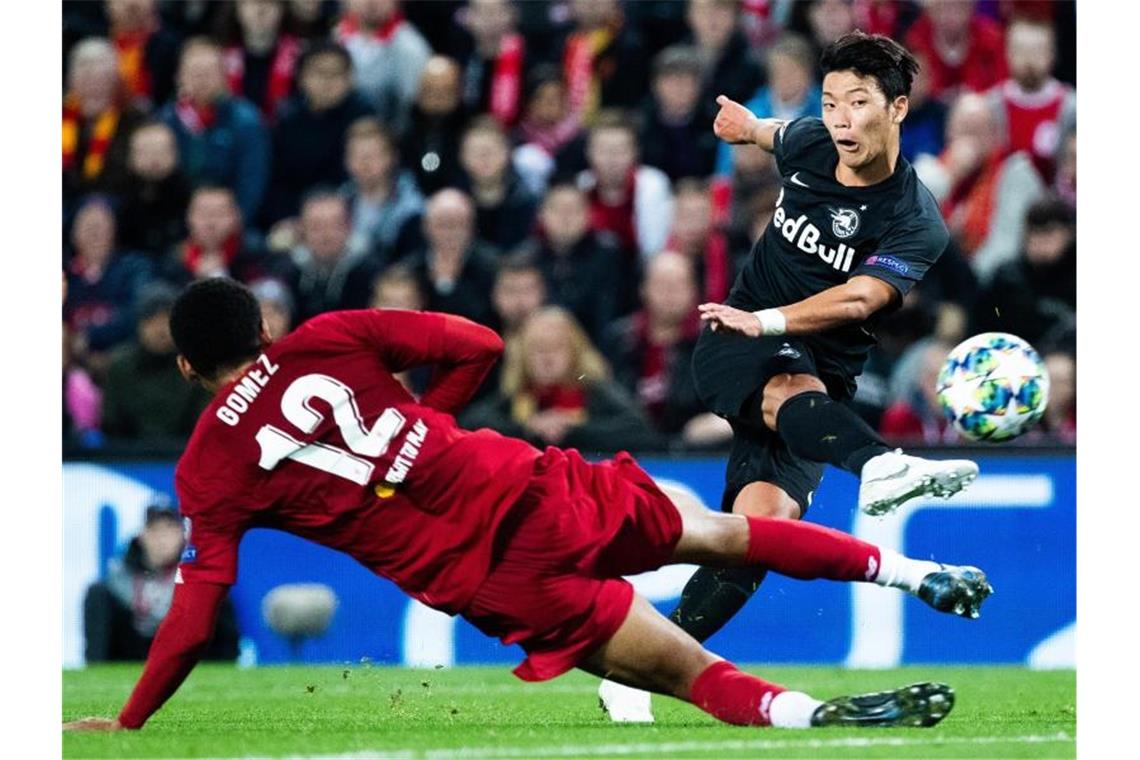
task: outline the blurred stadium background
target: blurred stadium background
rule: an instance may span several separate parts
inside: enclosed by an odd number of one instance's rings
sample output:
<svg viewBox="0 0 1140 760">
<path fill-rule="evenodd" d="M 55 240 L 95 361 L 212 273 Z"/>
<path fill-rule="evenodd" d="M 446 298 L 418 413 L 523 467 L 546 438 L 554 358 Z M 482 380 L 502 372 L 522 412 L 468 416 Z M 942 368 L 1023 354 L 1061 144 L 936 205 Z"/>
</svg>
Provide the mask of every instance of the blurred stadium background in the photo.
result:
<svg viewBox="0 0 1140 760">
<path fill-rule="evenodd" d="M 855 515 L 856 481 L 829 471 L 809 518 L 918 555 L 977 563 L 988 570 L 999 593 L 977 624 L 937 616 L 889 592 L 773 579 L 709 647 L 732 660 L 876 667 L 936 663 L 1075 668 L 1075 271 L 1076 265 L 1075 4 L 1044 1 L 773 0 L 400 2 L 396 0 L 189 2 L 64 2 L 63 165 L 64 667 L 129 656 L 166 611 L 176 556 L 161 531 L 173 521 L 173 463 L 207 399 L 177 376 L 165 320 L 178 286 L 223 272 L 253 285 L 276 335 L 325 310 L 373 305 L 448 310 L 488 324 L 508 337 L 507 357 L 461 422 L 495 427 L 535 442 L 575 446 L 591 457 L 628 447 L 653 475 L 687 485 L 712 507 L 719 505 L 728 432 L 696 402 L 688 372 L 699 301 L 721 300 L 771 212 L 780 179 L 770 158 L 757 148 L 719 146 L 710 129 L 717 94 L 727 94 L 765 117 L 819 113 L 818 51 L 854 27 L 903 40 L 924 64 L 903 132 L 903 151 L 942 204 L 954 243 L 928 277 L 884 323 L 855 400 L 861 413 L 892 442 L 938 454 L 963 453 L 932 401 L 933 374 L 951 346 L 976 331 L 1003 330 L 1025 337 L 1045 358 L 1053 384 L 1049 412 L 1038 429 L 1011 444 L 971 451 L 984 474 L 967 494 L 950 502 L 922 503 L 882 522 Z M 254 530 L 243 545 L 228 643 L 217 655 L 243 664 L 359 661 L 424 666 L 515 661 L 517 653 L 417 604 L 342 556 L 283 535 Z M 336 594 L 327 631 L 293 639 L 272 631 L 262 605 L 274 587 L 320 583 Z M 662 609 L 671 607 L 692 568 L 675 568 L 636 581 Z M 536 409 L 574 409 L 573 426 L 543 424 Z M 778 636 L 775 621 L 797 621 L 798 637 Z"/>
</svg>

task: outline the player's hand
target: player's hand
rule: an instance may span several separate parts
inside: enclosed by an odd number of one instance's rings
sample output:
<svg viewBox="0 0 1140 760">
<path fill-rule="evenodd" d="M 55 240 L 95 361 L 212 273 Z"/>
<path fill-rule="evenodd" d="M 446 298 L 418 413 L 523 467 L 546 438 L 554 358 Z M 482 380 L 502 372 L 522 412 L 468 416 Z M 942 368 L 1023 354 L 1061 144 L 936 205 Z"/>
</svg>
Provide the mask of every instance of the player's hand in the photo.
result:
<svg viewBox="0 0 1140 760">
<path fill-rule="evenodd" d="M 117 719 L 113 719 L 98 717 L 89 717 L 81 719 L 63 723 L 63 731 L 79 731 L 83 732 L 108 731 L 116 731 L 125 730 Z"/>
<path fill-rule="evenodd" d="M 719 95 L 715 101 L 720 107 L 713 125 L 715 135 L 722 140 L 732 144 L 742 144 L 753 143 L 756 126 L 759 124 L 759 119 L 747 108 L 723 95 Z"/>
<path fill-rule="evenodd" d="M 751 338 L 760 337 L 762 333 L 761 324 L 753 313 L 741 310 L 724 304 L 712 303 L 705 303 L 698 307 L 701 320 L 707 323 L 714 332 L 722 330 L 741 334 Z"/>
</svg>

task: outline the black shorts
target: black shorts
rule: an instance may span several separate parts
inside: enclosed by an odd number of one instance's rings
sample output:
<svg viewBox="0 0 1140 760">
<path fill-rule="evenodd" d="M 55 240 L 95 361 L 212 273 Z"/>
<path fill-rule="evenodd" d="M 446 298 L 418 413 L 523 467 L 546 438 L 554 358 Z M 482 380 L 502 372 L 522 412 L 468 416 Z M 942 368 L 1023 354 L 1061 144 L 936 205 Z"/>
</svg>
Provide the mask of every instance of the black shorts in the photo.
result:
<svg viewBox="0 0 1140 760">
<path fill-rule="evenodd" d="M 749 338 L 735 333 L 714 332 L 707 328 L 701 331 L 693 356 L 693 370 L 696 389 L 707 409 L 730 422 L 735 433 L 726 471 L 726 488 L 721 507 L 723 511 L 730 512 L 737 495 L 748 483 L 762 481 L 777 485 L 799 504 L 802 514 L 806 513 L 812 496 L 822 479 L 824 464 L 793 455 L 778 434 L 765 426 L 759 412 L 759 399 L 765 385 L 775 374 L 811 374 L 823 382 L 832 398 L 844 402 L 852 396 L 854 379 L 839 371 L 830 357 L 820 357 L 802 340 L 790 337 Z"/>
</svg>

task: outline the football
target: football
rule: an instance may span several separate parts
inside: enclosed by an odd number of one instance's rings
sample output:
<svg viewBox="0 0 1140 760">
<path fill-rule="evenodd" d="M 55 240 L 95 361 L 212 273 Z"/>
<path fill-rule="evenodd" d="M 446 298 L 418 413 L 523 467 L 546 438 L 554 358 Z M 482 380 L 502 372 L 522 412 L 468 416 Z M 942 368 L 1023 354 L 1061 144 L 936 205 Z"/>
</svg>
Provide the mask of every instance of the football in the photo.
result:
<svg viewBox="0 0 1140 760">
<path fill-rule="evenodd" d="M 1013 334 L 992 332 L 976 335 L 962 342 L 950 352 L 938 376 L 937 387 L 938 398 L 944 412 L 957 430 L 969 440 L 998 442 L 1011 440 L 1023 434 L 1042 417 L 1048 401 L 1049 381 L 1043 362 L 1033 346 Z"/>
</svg>

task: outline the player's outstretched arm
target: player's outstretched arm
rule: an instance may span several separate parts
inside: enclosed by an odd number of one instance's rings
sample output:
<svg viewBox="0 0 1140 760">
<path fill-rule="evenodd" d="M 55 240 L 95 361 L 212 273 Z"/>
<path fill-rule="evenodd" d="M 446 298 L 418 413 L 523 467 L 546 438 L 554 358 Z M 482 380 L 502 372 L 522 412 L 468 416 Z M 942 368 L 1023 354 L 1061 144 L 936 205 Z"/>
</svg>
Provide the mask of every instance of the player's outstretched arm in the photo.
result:
<svg viewBox="0 0 1140 760">
<path fill-rule="evenodd" d="M 825 290 L 801 301 L 774 309 L 750 312 L 734 308 L 725 304 L 707 303 L 699 306 L 700 316 L 714 331 L 725 330 L 753 337 L 768 335 L 800 335 L 818 333 L 846 324 L 864 322 L 873 314 L 886 306 L 897 296 L 897 292 L 891 284 L 871 276 L 859 275 L 845 283 Z"/>
<path fill-rule="evenodd" d="M 117 719 L 87 718 L 63 724 L 64 730 L 99 731 L 141 728 L 146 721 L 178 688 L 197 663 L 212 638 L 218 611 L 227 590 L 227 586 L 205 583 L 176 584 L 170 611 L 160 625 L 150 649 L 142 676 Z"/>
<path fill-rule="evenodd" d="M 777 119 L 762 119 L 757 117 L 747 108 L 724 95 L 719 95 L 716 100 L 720 108 L 714 122 L 714 132 L 717 137 L 732 144 L 754 144 L 769 152 L 773 152 L 776 133 L 785 122 Z"/>
</svg>

